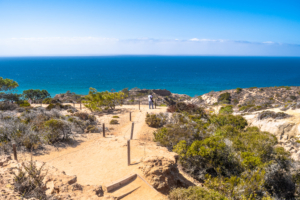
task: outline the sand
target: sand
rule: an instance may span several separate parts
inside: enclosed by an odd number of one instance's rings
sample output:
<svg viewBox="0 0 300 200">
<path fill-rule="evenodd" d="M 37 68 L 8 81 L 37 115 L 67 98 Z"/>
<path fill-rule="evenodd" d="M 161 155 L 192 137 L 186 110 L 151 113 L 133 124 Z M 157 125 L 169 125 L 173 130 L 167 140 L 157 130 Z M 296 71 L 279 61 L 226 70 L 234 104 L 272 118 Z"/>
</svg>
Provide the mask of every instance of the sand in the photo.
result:
<svg viewBox="0 0 300 200">
<path fill-rule="evenodd" d="M 82 138 L 78 139 L 79 144 L 64 148 L 59 148 L 46 154 L 38 155 L 34 156 L 34 159 L 44 162 L 66 172 L 67 175 L 76 175 L 79 184 L 86 185 L 106 185 L 124 177 L 128 175 L 136 173 L 142 176 L 139 166 L 141 161 L 147 156 L 169 154 L 166 148 L 157 146 L 155 142 L 152 142 L 154 128 L 150 128 L 145 123 L 146 113 L 157 113 L 166 111 L 166 107 L 157 107 L 157 109 L 149 109 L 148 106 L 142 105 L 140 111 L 138 105 L 127 106 L 117 107 L 116 113 L 102 116 L 97 116 L 97 120 L 101 123 L 105 123 L 109 130 L 105 138 L 103 138 L 102 133 L 88 134 L 84 134 Z M 141 187 L 125 197 L 123 199 L 138 199 L 142 197 L 144 200 L 149 199 L 160 199 L 164 196 L 153 192 L 150 188 L 140 183 Z M 134 131 L 133 140 L 131 140 L 131 165 L 128 167 L 127 154 L 127 141 L 130 137 L 132 123 L 134 121 Z M 108 125 L 114 114 L 120 116 L 118 125 Z M 129 111 L 132 111 L 132 122 L 129 119 Z M 136 187 L 136 182 L 133 184 L 127 191 Z M 79 104 L 75 107 L 79 109 Z"/>
</svg>

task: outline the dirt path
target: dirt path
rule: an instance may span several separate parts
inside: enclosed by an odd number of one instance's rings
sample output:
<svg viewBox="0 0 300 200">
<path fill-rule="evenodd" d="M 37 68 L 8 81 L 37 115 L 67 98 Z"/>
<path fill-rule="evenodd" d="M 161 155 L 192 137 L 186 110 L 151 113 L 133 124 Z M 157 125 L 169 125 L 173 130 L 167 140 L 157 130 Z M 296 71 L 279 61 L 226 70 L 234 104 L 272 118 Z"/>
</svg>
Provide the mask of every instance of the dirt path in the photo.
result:
<svg viewBox="0 0 300 200">
<path fill-rule="evenodd" d="M 166 107 L 161 107 L 153 110 L 149 110 L 148 106 L 142 105 L 140 111 L 137 106 L 127 106 L 127 105 L 117 109 L 125 110 L 125 112 L 120 112 L 118 122 L 119 120 L 119 125 L 109 125 L 109 121 L 111 120 L 113 115 L 106 115 L 97 117 L 98 121 L 105 124 L 110 129 L 106 138 L 103 138 L 102 133 L 96 134 L 92 137 L 81 143 L 77 146 L 60 149 L 59 151 L 52 151 L 48 154 L 38 156 L 34 156 L 34 159 L 46 162 L 51 165 L 65 172 L 69 175 L 76 175 L 78 180 L 77 183 L 85 185 L 103 185 L 108 184 L 125 176 L 136 173 L 141 174 L 139 167 L 140 161 L 145 157 L 151 155 L 160 155 L 165 153 L 169 153 L 165 148 L 159 147 L 153 142 L 149 141 L 153 134 L 152 134 L 155 129 L 148 127 L 145 123 L 145 117 L 147 112 L 152 113 L 166 112 Z M 132 111 L 132 120 L 134 123 L 134 133 L 133 140 L 131 140 L 131 165 L 128 167 L 127 160 L 127 141 L 130 137 L 132 122 L 129 121 L 129 111 Z M 148 194 L 143 192 L 146 196 L 143 196 L 143 199 L 152 199 L 152 197 L 146 198 Z"/>
</svg>

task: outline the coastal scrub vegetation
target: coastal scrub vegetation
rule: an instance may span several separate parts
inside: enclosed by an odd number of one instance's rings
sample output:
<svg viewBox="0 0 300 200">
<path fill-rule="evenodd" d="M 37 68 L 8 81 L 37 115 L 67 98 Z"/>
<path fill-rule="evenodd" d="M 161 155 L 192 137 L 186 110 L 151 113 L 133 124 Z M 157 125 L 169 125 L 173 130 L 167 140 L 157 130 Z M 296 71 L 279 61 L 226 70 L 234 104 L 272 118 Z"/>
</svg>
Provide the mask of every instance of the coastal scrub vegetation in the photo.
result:
<svg viewBox="0 0 300 200">
<path fill-rule="evenodd" d="M 234 115 L 230 114 L 230 107 L 225 106 L 220 114 L 208 114 L 204 112 L 200 114 L 189 113 L 184 111 L 173 112 L 172 115 L 165 125 L 154 132 L 154 140 L 160 144 L 175 152 L 179 155 L 179 165 L 181 165 L 182 169 L 204 185 L 210 195 L 209 199 L 219 199 L 223 198 L 232 199 L 291 199 L 295 198 L 299 189 L 298 170 L 295 168 L 289 152 L 285 151 L 282 147 L 278 146 L 277 138 L 270 133 L 261 131 L 256 127 L 248 127 L 247 121 L 241 115 Z M 174 189 L 170 194 L 170 199 L 201 199 L 205 192 L 201 191 L 198 187 L 193 187 L 186 189 Z M 287 117 L 280 114 L 268 113 L 264 112 L 260 117 Z M 201 197 L 195 196 L 198 193 Z"/>
<path fill-rule="evenodd" d="M 233 112 L 233 106 L 229 105 L 228 106 L 222 107 L 220 109 L 219 114 L 232 114 Z"/>
<path fill-rule="evenodd" d="M 47 90 L 31 89 L 27 90 L 24 90 L 22 95 L 24 99 L 28 100 L 29 99 L 33 100 L 42 101 L 47 98 L 51 98 L 51 96 L 48 92 Z"/>
<path fill-rule="evenodd" d="M 95 89 L 94 88 L 90 88 L 89 94 L 86 96 L 84 101 L 82 101 L 86 108 L 87 107 L 89 110 L 94 111 L 101 111 L 111 109 L 115 109 L 115 106 L 118 105 L 122 105 L 122 100 L 127 96 L 122 92 L 109 92 L 107 91 L 103 92 L 99 92 Z"/>
<path fill-rule="evenodd" d="M 24 147 L 27 149 L 35 149 L 39 148 L 43 144 L 53 144 L 57 142 L 63 141 L 67 141 L 74 134 L 79 133 L 84 133 L 88 126 L 91 125 L 96 126 L 97 124 L 95 117 L 91 115 L 84 113 L 76 113 L 71 116 L 65 116 L 60 113 L 58 109 L 51 109 L 49 112 L 47 109 L 40 107 L 28 109 L 23 111 L 19 117 L 15 111 L 11 112 L 0 112 L 0 147 L 4 152 L 9 151 L 12 143 L 16 143 L 20 147 Z M 96 127 L 94 127 L 95 130 L 100 130 Z"/>
<path fill-rule="evenodd" d="M 230 104 L 231 102 L 231 97 L 230 93 L 226 92 L 227 93 L 223 93 L 219 95 L 218 99 L 218 103 Z"/>
<path fill-rule="evenodd" d="M 158 114 L 147 114 L 146 116 L 146 120 L 145 118 L 146 123 L 148 126 L 156 128 L 161 127 L 166 124 L 166 123 L 168 116 L 166 114 L 160 113 Z"/>
</svg>

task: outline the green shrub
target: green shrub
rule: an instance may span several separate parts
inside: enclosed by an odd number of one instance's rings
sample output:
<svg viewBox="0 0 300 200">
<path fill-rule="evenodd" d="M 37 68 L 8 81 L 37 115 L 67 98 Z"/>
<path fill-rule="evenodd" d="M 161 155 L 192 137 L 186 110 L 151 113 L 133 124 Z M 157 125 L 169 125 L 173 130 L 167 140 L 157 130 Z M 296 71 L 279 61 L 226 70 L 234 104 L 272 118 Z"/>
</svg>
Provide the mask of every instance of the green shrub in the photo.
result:
<svg viewBox="0 0 300 200">
<path fill-rule="evenodd" d="M 111 118 L 119 118 L 119 116 L 114 116 Z"/>
<path fill-rule="evenodd" d="M 67 112 L 70 113 L 74 113 L 74 110 L 70 109 L 68 109 Z"/>
<path fill-rule="evenodd" d="M 233 112 L 233 108 L 230 104 L 229 106 L 221 107 L 219 113 L 220 114 L 232 114 Z"/>
<path fill-rule="evenodd" d="M 179 102 L 174 105 L 170 105 L 167 110 L 167 112 L 172 112 L 170 113 L 177 112 L 186 112 L 190 114 L 198 114 L 205 115 L 205 112 L 203 108 L 201 107 L 196 106 L 198 105 L 192 104 L 188 104 L 181 102 Z"/>
<path fill-rule="evenodd" d="M 236 105 L 240 102 L 239 101 L 238 99 L 234 99 L 233 102 L 234 105 Z"/>
<path fill-rule="evenodd" d="M 20 100 L 16 102 L 20 107 L 29 107 L 30 105 L 30 103 L 26 100 Z"/>
<path fill-rule="evenodd" d="M 50 103 L 46 108 L 46 110 L 50 111 L 50 110 L 54 109 L 58 109 L 59 110 L 63 108 L 63 105 L 59 103 L 54 104 Z"/>
<path fill-rule="evenodd" d="M 51 99 L 50 97 L 45 99 L 41 102 L 44 104 L 48 104 L 52 103 L 52 97 Z"/>
<path fill-rule="evenodd" d="M 191 124 L 179 125 L 181 124 L 169 124 L 164 127 L 160 128 L 153 133 L 154 135 L 154 140 L 155 142 L 159 142 L 161 145 L 171 149 L 179 142 L 183 140 L 187 141 L 189 144 L 196 139 L 198 139 L 206 137 L 206 134 L 203 128 L 195 129 L 195 127 Z"/>
<path fill-rule="evenodd" d="M 287 114 L 282 112 L 278 112 L 278 113 L 271 111 L 264 111 L 260 113 L 259 114 L 257 118 L 260 120 L 262 120 L 268 118 L 278 119 L 282 119 L 290 117 L 291 116 Z"/>
<path fill-rule="evenodd" d="M 212 124 L 216 125 L 217 127 L 221 127 L 226 125 L 230 125 L 240 130 L 244 129 L 248 124 L 247 122 L 242 116 L 238 115 L 224 115 L 220 114 L 222 115 L 212 115 L 210 119 Z"/>
<path fill-rule="evenodd" d="M 244 106 L 241 106 L 239 109 L 239 111 L 246 111 L 250 108 L 254 107 L 256 105 L 248 105 Z"/>
<path fill-rule="evenodd" d="M 165 115 L 161 113 L 159 114 L 147 114 L 146 117 L 145 121 L 148 126 L 156 128 L 161 127 L 166 124 L 166 120 L 167 120 Z"/>
<path fill-rule="evenodd" d="M 238 94 L 242 92 L 242 88 L 237 88 L 236 91 L 237 95 Z"/>
<path fill-rule="evenodd" d="M 110 124 L 118 124 L 118 120 L 116 120 L 112 119 L 110 122 Z"/>
<path fill-rule="evenodd" d="M 168 197 L 169 199 L 170 200 L 226 200 L 228 199 L 224 196 L 213 190 L 206 189 L 202 187 L 192 186 L 186 189 L 184 188 L 176 188 L 171 191 Z"/>
<path fill-rule="evenodd" d="M 227 93 L 223 93 L 219 95 L 218 99 L 218 103 L 222 103 L 229 104 L 231 103 L 231 97 L 230 93 L 226 92 Z"/>
<path fill-rule="evenodd" d="M 67 139 L 71 132 L 70 128 L 61 120 L 55 119 L 51 119 L 45 122 L 44 123 L 44 129 L 46 132 L 44 136 L 45 141 L 48 143 L 52 144 L 56 142 L 61 139 Z"/>
<path fill-rule="evenodd" d="M 25 135 L 22 139 L 23 146 L 24 146 L 29 150 L 33 149 L 37 149 L 41 144 L 40 137 L 39 139 L 38 135 L 32 134 L 28 134 L 30 135 Z"/>
<path fill-rule="evenodd" d="M 92 123 L 96 122 L 96 117 L 94 115 L 90 115 L 87 113 L 82 112 L 78 112 L 72 115 L 75 116 L 79 118 L 81 120 L 87 121 L 88 120 Z"/>
<path fill-rule="evenodd" d="M 100 132 L 97 126 L 93 125 L 89 125 L 88 127 L 87 125 L 87 133 L 95 133 Z"/>
</svg>

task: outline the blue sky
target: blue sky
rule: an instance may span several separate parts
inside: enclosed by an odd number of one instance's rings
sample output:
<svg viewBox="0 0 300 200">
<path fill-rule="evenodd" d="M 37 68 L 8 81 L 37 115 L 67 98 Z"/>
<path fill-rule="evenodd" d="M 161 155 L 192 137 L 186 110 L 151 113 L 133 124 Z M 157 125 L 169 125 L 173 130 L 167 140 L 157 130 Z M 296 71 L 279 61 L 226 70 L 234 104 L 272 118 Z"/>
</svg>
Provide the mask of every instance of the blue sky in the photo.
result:
<svg viewBox="0 0 300 200">
<path fill-rule="evenodd" d="M 300 56 L 300 0 L 250 0 L 204 0 L 118 0 L 63 0 L 53 0 L 49 1 L 39 0 L 0 0 L 0 56 L 28 56 L 51 55 L 103 55 L 136 54 L 175 55 L 231 55 L 254 56 Z"/>
</svg>

